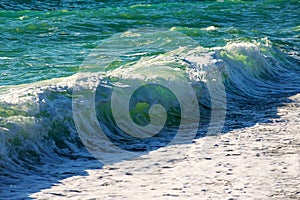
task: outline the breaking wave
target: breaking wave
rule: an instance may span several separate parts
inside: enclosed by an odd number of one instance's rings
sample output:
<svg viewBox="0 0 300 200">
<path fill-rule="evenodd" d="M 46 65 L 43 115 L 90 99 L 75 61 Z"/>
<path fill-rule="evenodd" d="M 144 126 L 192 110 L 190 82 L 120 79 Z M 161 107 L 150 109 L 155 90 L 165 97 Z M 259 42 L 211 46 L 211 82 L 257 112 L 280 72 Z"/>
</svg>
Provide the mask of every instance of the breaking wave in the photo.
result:
<svg viewBox="0 0 300 200">
<path fill-rule="evenodd" d="M 131 57 L 124 57 L 125 61 L 107 60 L 105 70 L 98 72 L 85 71 L 91 75 L 85 82 L 88 86 L 98 81 L 95 94 L 95 109 L 98 122 L 110 140 L 120 147 L 129 151 L 148 151 L 164 146 L 174 138 L 176 132 L 180 129 L 181 113 L 181 105 L 175 94 L 167 88 L 155 85 L 156 81 L 161 79 L 164 68 L 173 69 L 173 74 L 166 74 L 167 79 L 171 78 L 176 81 L 177 76 L 183 76 L 195 93 L 199 106 L 200 115 L 198 120 L 200 125 L 195 137 L 206 136 L 211 118 L 211 112 L 212 102 L 209 88 L 218 91 L 224 83 L 226 91 L 226 96 L 219 99 L 220 103 L 224 97 L 227 101 L 227 115 L 231 115 L 231 109 L 239 102 L 263 102 L 267 103 L 286 94 L 299 92 L 299 67 L 295 61 L 285 53 L 272 46 L 271 42 L 266 39 L 262 39 L 258 41 L 248 42 L 237 41 L 229 43 L 223 47 L 205 48 L 193 45 L 182 46 L 177 48 L 170 48 L 168 52 L 155 51 L 144 53 L 142 49 Z M 53 79 L 32 84 L 4 87 L 0 88 L 0 143 L 0 175 L 5 176 L 11 176 L 15 172 L 26 174 L 29 170 L 39 170 L 39 166 L 62 157 L 76 158 L 81 157 L 92 157 L 86 150 L 78 133 L 75 125 L 72 107 L 73 93 L 79 75 L 75 75 L 65 78 Z M 142 81 L 145 77 L 155 84 L 145 85 L 136 90 L 131 97 L 129 108 L 130 116 L 134 122 L 140 126 L 145 126 L 151 123 L 151 118 L 157 117 L 159 121 L 165 121 L 165 125 L 160 132 L 150 139 L 134 138 L 120 129 L 111 110 L 111 97 L 113 89 L 131 87 L 120 80 L 129 80 Z M 151 106 L 155 104 L 160 104 L 165 109 L 166 115 L 151 115 Z M 147 75 L 139 78 L 138 73 L 131 72 L 140 70 Z M 186 96 L 185 102 L 192 101 L 192 96 Z M 152 68 L 146 68 L 150 66 L 157 66 Z M 156 76 L 158 72 L 161 76 Z M 118 48 L 116 52 L 120 52 Z"/>
</svg>

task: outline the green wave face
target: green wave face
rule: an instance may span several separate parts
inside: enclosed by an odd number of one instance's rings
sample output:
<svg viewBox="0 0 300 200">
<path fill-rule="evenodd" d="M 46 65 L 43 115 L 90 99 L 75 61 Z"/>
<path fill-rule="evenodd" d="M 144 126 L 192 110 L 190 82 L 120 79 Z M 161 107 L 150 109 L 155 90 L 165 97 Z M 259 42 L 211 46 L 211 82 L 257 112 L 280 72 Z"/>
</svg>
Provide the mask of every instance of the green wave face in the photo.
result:
<svg viewBox="0 0 300 200">
<path fill-rule="evenodd" d="M 149 125 L 152 119 L 150 115 L 151 107 L 156 104 L 162 105 L 167 115 L 165 125 L 161 133 L 170 132 L 170 138 L 166 142 L 172 140 L 172 132 L 177 132 L 182 119 L 181 102 L 172 91 L 158 84 L 146 84 L 139 77 L 137 72 L 142 72 L 143 76 L 151 77 L 152 82 L 160 83 L 161 77 L 172 77 L 183 76 L 191 85 L 197 97 L 201 112 L 200 123 L 208 123 L 211 116 L 210 110 L 212 105 L 209 87 L 218 90 L 218 85 L 214 73 L 218 70 L 220 81 L 225 85 L 228 97 L 236 99 L 244 98 L 265 100 L 271 90 L 273 94 L 281 94 L 299 89 L 295 84 L 284 83 L 284 87 L 279 83 L 296 73 L 298 65 L 292 62 L 290 58 L 285 53 L 274 47 L 266 39 L 252 43 L 248 42 L 230 43 L 223 47 L 206 49 L 193 46 L 173 50 L 173 43 L 168 47 L 172 51 L 165 53 L 159 53 L 153 49 L 153 53 L 148 51 L 144 54 L 137 53 L 131 57 L 124 57 L 125 61 L 117 61 L 117 67 L 111 67 L 116 61 L 108 60 L 107 65 L 98 77 L 100 81 L 95 94 L 95 111 L 99 125 L 104 128 L 111 141 L 119 141 L 118 145 L 123 148 L 130 144 L 146 142 L 141 139 L 135 140 L 120 129 L 112 112 L 112 93 L 116 88 L 131 87 L 130 83 L 136 83 L 141 86 L 131 95 L 128 107 L 128 112 L 134 123 L 142 127 Z M 8 164 L 24 157 L 34 157 L 31 153 L 36 152 L 36 162 L 40 162 L 44 156 L 53 151 L 63 154 L 72 154 L 83 147 L 82 140 L 78 135 L 74 121 L 74 115 L 72 107 L 72 100 L 74 100 L 74 82 L 77 76 L 72 76 L 65 79 L 59 79 L 48 82 L 41 82 L 20 87 L 7 89 L 6 94 L 1 94 L 0 109 L 1 116 L 0 121 L 0 128 L 2 147 L 7 153 L 2 155 L 1 160 L 9 160 Z M 169 73 L 164 75 L 160 69 L 160 76 L 156 78 L 155 69 L 150 67 L 157 65 L 161 64 L 162 68 L 175 70 L 173 75 Z M 201 66 L 192 61 L 196 54 L 200 58 Z M 98 71 L 94 72 L 93 68 L 89 68 L 82 73 L 98 74 Z M 164 146 L 162 141 L 154 143 L 157 147 Z M 86 117 L 90 116 L 90 111 L 86 109 Z M 164 115 L 159 113 L 156 117 L 157 119 Z M 160 140 L 159 134 L 153 138 Z M 185 96 L 187 102 L 190 96 Z M 155 40 L 156 37 L 146 39 Z M 86 82 L 93 83 L 93 79 Z M 84 64 L 96 64 L 90 62 Z M 297 81 L 297 77 L 292 80 Z M 145 145 L 145 149 L 150 148 Z"/>
</svg>

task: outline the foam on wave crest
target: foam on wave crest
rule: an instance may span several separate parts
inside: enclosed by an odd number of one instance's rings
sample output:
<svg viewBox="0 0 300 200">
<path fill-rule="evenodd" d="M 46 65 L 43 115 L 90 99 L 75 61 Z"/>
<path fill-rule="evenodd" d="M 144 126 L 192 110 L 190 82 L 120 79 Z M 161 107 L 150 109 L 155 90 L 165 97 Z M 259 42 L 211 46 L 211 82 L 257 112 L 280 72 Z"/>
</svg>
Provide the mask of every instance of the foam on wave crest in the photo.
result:
<svg viewBox="0 0 300 200">
<path fill-rule="evenodd" d="M 130 147 L 130 139 L 119 130 L 116 123 L 112 119 L 112 114 L 110 110 L 110 97 L 112 88 L 131 87 L 120 82 L 120 77 L 124 80 L 129 79 L 138 81 L 146 76 L 139 77 L 137 73 L 130 73 L 141 69 L 145 73 L 145 67 L 154 66 L 173 68 L 173 78 L 176 79 L 177 73 L 183 74 L 196 93 L 199 104 L 208 110 L 211 106 L 210 94 L 208 88 L 218 91 L 221 84 L 225 84 L 227 96 L 234 99 L 245 99 L 249 98 L 266 99 L 270 95 L 279 95 L 285 92 L 299 92 L 299 88 L 291 82 L 300 83 L 299 78 L 296 74 L 298 66 L 289 61 L 285 54 L 274 48 L 267 41 L 262 41 L 254 43 L 237 42 L 228 44 L 224 47 L 207 49 L 200 47 L 180 47 L 165 53 L 139 54 L 138 58 L 124 63 L 118 62 L 101 72 L 85 72 L 92 74 L 86 84 L 101 79 L 95 98 L 95 106 L 99 123 L 105 125 L 111 140 L 118 140 L 121 146 L 125 144 L 133 150 L 147 147 Z M 36 163 L 45 163 L 51 158 L 56 159 L 61 156 L 87 156 L 74 125 L 72 107 L 72 97 L 75 81 L 78 77 L 76 75 L 62 79 L 55 79 L 43 82 L 21 86 L 2 88 L 0 99 L 0 140 L 1 144 L 0 173 L 8 173 L 7 168 L 11 171 L 20 171 L 19 168 L 37 167 Z M 161 88 L 153 94 L 148 91 L 149 87 L 135 94 L 133 101 L 135 105 L 129 106 L 131 116 L 136 123 L 144 125 L 149 123 L 149 103 L 138 103 L 145 93 L 149 93 L 148 100 L 153 103 L 158 94 L 165 96 L 167 113 L 173 113 L 169 119 L 169 127 L 163 131 L 175 130 L 180 118 L 180 107 L 168 91 Z M 156 78 L 155 69 L 148 68 L 146 77 L 155 83 Z M 210 114 L 204 112 L 202 117 L 209 119 Z M 161 146 L 161 140 L 157 140 L 156 146 Z M 172 77 L 168 74 L 168 78 Z"/>
</svg>

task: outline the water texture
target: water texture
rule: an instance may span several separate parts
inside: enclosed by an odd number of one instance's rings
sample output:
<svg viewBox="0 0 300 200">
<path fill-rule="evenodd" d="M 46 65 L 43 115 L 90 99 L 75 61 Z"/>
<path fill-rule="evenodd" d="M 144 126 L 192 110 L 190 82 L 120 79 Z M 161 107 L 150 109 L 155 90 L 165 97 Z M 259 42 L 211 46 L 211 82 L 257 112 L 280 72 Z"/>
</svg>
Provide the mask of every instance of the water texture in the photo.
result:
<svg viewBox="0 0 300 200">
<path fill-rule="evenodd" d="M 140 155 L 169 144 L 181 129 L 191 132 L 187 126 L 181 126 L 183 110 L 188 109 L 200 114 L 196 120 L 192 114 L 187 115 L 187 125 L 197 122 L 197 129 L 192 139 L 209 135 L 214 113 L 215 103 L 225 104 L 226 112 L 224 124 L 220 132 L 225 133 L 231 130 L 245 127 L 277 118 L 276 111 L 277 107 L 287 102 L 287 97 L 300 92 L 300 12 L 300 1 L 281 1 L 277 0 L 255 1 L 105 1 L 91 0 L 87 1 L 60 0 L 55 1 L 0 1 L 0 178 L 0 198 L 26 198 L 32 193 L 51 186 L 63 178 L 84 173 L 86 169 L 101 168 L 104 162 L 95 160 L 95 155 L 87 145 L 89 135 L 82 136 L 81 132 L 88 133 L 94 128 L 85 125 L 78 132 L 78 121 L 73 111 L 82 96 L 91 94 L 83 89 L 98 83 L 94 89 L 94 107 L 97 123 L 105 132 L 110 141 L 120 148 L 130 152 L 139 152 Z M 154 84 L 145 85 L 134 92 L 128 105 L 130 117 L 138 126 L 147 126 L 154 118 L 158 122 L 167 122 L 159 133 L 149 139 L 132 137 L 122 130 L 111 109 L 114 90 L 118 88 L 130 88 L 132 82 L 142 83 L 146 80 L 151 80 Z M 175 81 L 179 86 L 184 79 L 195 94 L 197 110 L 191 105 L 195 105 L 194 96 L 185 95 L 185 101 L 190 107 L 183 108 L 176 92 L 160 85 L 162 79 Z M 151 115 L 151 107 L 156 104 L 161 104 L 167 115 Z M 110 148 L 95 140 L 92 146 Z M 78 85 L 84 79 L 77 74 L 88 74 L 90 78 Z M 220 96 L 213 96 L 211 91 L 221 95 L 223 88 L 225 93 Z M 89 112 L 79 115 L 88 118 Z M 123 161 L 121 156 L 112 162 Z"/>
</svg>

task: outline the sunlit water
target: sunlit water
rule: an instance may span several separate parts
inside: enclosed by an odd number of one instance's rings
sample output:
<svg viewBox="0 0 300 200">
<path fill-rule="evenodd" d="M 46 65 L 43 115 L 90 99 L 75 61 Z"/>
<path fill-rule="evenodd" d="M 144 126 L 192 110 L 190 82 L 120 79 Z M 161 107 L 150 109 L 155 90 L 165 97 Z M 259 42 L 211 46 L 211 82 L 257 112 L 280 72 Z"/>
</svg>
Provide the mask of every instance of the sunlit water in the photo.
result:
<svg viewBox="0 0 300 200">
<path fill-rule="evenodd" d="M 171 42 L 163 47 L 174 53 L 162 51 L 156 47 L 152 49 L 148 47 L 134 48 L 127 54 L 124 62 L 114 62 L 105 67 L 100 77 L 105 80 L 97 89 L 96 98 L 96 105 L 97 118 L 102 126 L 106 128 L 107 134 L 118 146 L 131 151 L 145 152 L 165 146 L 174 136 L 180 125 L 180 111 L 179 104 L 169 91 L 158 88 L 155 94 L 147 96 L 149 103 L 137 103 L 143 95 L 151 93 L 146 87 L 135 94 L 137 106 L 132 104 L 130 114 L 138 125 L 145 125 L 150 122 L 147 113 L 158 94 L 166 102 L 168 117 L 165 128 L 154 140 L 134 140 L 119 129 L 113 120 L 110 105 L 111 85 L 119 85 L 118 78 L 128 76 L 135 69 L 143 69 L 157 62 L 159 56 L 173 64 L 167 66 L 184 73 L 196 92 L 201 113 L 200 126 L 196 138 L 205 136 L 211 113 L 211 103 L 207 89 L 211 76 L 195 77 L 195 67 L 189 55 L 198 55 L 204 67 L 196 69 L 199 74 L 212 74 L 216 67 L 221 75 L 220 80 L 226 87 L 227 112 L 225 124 L 222 134 L 234 129 L 253 125 L 258 122 L 265 122 L 276 117 L 276 107 L 286 102 L 287 97 L 300 91 L 300 24 L 299 1 L 225 1 L 186 2 L 136 1 L 91 1 L 0 1 L 0 150 L 0 197 L 26 198 L 29 194 L 50 186 L 63 178 L 84 173 L 85 169 L 101 167 L 103 163 L 94 160 L 92 155 L 85 149 L 75 127 L 72 110 L 72 98 L 74 86 L 75 74 L 82 69 L 82 65 L 99 44 L 118 34 L 132 30 L 155 30 L 169 33 L 178 32 L 183 36 L 169 38 Z M 181 45 L 182 49 L 173 48 L 170 44 L 179 41 L 183 42 L 188 37 L 195 42 L 196 46 Z M 106 52 L 113 54 L 122 50 L 117 42 Z M 157 42 L 158 36 L 154 34 L 147 39 L 151 42 Z M 156 72 L 154 68 L 148 76 L 154 78 Z M 142 64 L 139 59 L 146 59 L 148 66 Z M 133 36 L 132 40 L 138 42 L 140 38 Z"/>
</svg>

